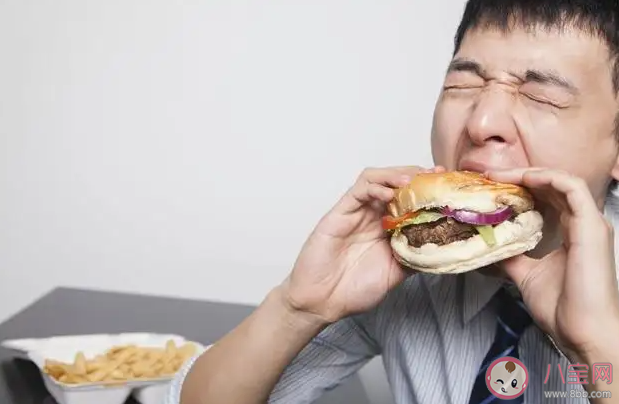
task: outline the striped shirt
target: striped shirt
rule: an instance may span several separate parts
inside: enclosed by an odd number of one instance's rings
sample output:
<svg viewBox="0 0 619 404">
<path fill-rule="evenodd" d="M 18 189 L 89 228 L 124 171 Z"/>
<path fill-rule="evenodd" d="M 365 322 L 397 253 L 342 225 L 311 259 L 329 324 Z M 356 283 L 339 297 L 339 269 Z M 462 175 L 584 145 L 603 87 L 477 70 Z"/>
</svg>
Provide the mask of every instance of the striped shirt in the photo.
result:
<svg viewBox="0 0 619 404">
<path fill-rule="evenodd" d="M 396 404 L 467 404 L 480 366 L 494 339 L 497 309 L 492 298 L 501 286 L 501 280 L 485 276 L 476 271 L 463 274 L 438 276 L 425 274 L 418 274 L 410 278 L 388 295 L 380 305 L 371 311 L 344 319 L 329 326 L 309 343 L 287 368 L 271 395 L 269 403 L 303 404 L 313 402 L 326 391 L 340 384 L 375 356 L 381 355 Z M 524 391 L 525 403 L 547 402 L 577 404 L 590 402 L 583 397 L 584 388 L 572 375 L 570 363 L 549 338 L 535 326 L 531 326 L 522 335 L 519 345 L 519 357 L 529 372 L 529 387 Z M 185 376 L 193 363 L 193 359 L 175 376 L 164 404 L 180 404 L 180 390 Z M 619 212 L 618 197 L 607 203 L 606 213 L 613 224 L 617 224 L 617 215 L 608 216 L 609 211 Z M 564 397 L 549 398 L 550 392 L 563 392 Z"/>
</svg>

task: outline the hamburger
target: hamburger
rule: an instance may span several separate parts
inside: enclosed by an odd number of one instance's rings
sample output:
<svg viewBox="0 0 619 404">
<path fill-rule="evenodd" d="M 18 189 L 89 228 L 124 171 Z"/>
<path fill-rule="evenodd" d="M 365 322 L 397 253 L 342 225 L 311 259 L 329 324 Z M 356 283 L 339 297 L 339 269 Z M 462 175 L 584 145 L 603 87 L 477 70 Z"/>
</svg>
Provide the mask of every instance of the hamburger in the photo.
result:
<svg viewBox="0 0 619 404">
<path fill-rule="evenodd" d="M 423 173 L 416 175 L 407 186 L 395 190 L 394 198 L 387 206 L 387 215 L 383 217 L 382 226 L 390 235 L 390 243 L 395 258 L 403 265 L 418 271 L 439 274 L 468 272 L 532 250 L 542 239 L 543 216 L 534 209 L 534 202 L 529 192 L 520 186 L 491 181 L 478 172 L 454 171 L 441 173 Z"/>
</svg>

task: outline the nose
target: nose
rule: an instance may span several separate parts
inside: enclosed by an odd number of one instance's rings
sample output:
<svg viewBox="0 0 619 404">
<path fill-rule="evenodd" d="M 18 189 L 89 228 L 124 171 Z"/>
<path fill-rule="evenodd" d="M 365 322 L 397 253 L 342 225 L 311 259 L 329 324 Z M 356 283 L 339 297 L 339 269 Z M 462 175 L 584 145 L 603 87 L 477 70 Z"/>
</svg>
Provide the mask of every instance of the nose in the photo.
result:
<svg viewBox="0 0 619 404">
<path fill-rule="evenodd" d="M 473 143 L 477 145 L 482 146 L 489 142 L 498 143 L 513 143 L 517 137 L 517 128 L 513 115 L 515 104 L 515 97 L 511 91 L 507 89 L 497 88 L 487 88 L 478 95 L 472 108 L 471 114 L 467 122 L 466 128 L 468 135 Z"/>
</svg>

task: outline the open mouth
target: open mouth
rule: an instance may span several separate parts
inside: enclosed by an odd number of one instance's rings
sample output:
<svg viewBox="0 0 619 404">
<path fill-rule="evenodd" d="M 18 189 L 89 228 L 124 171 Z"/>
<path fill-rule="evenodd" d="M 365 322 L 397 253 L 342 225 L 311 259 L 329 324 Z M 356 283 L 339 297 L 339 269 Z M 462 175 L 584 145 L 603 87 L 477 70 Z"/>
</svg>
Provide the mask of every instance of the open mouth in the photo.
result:
<svg viewBox="0 0 619 404">
<path fill-rule="evenodd" d="M 501 391 L 504 393 L 506 393 L 508 392 L 504 389 L 506 388 L 501 387 Z"/>
</svg>

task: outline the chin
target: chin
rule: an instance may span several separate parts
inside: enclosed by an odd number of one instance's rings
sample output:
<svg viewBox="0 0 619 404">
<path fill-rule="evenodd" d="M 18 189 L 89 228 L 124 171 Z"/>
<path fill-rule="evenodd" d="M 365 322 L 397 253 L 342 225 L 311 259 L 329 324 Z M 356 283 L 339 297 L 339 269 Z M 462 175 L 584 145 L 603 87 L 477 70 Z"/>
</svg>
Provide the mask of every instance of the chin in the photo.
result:
<svg viewBox="0 0 619 404">
<path fill-rule="evenodd" d="M 394 199 L 388 206 L 389 215 L 383 219 L 383 225 L 390 234 L 390 244 L 395 258 L 403 265 L 416 271 L 437 274 L 456 274 L 485 268 L 534 249 L 542 239 L 543 217 L 535 208 L 529 191 L 516 185 L 499 183 L 489 180 L 479 173 L 464 171 L 419 174 L 405 187 L 396 190 Z M 499 275 L 501 271 L 496 268 L 494 274 Z"/>
</svg>

